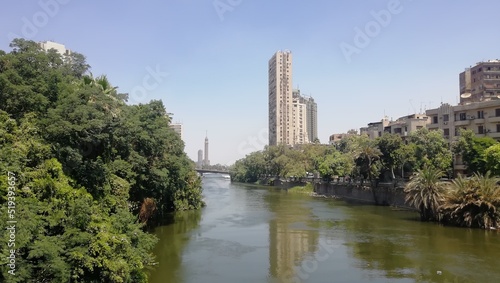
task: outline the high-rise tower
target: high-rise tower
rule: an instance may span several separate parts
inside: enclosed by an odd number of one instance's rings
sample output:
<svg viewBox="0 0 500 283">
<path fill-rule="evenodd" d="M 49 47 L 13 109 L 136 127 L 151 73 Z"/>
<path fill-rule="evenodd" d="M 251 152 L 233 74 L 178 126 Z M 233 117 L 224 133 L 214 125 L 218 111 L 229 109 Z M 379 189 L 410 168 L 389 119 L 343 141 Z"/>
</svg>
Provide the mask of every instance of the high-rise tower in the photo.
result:
<svg viewBox="0 0 500 283">
<path fill-rule="evenodd" d="M 208 137 L 207 135 L 205 139 L 204 150 L 204 164 L 205 166 L 209 166 L 210 165 L 209 156 L 208 158 L 209 154 L 209 148 L 208 150 L 209 146 Z"/>
<path fill-rule="evenodd" d="M 285 144 L 290 145 L 294 144 L 293 128 L 294 126 L 293 118 L 292 77 L 292 53 L 289 51 L 277 51 L 268 62 L 269 92 L 268 102 L 269 110 L 269 145 Z"/>
<path fill-rule="evenodd" d="M 198 157 L 197 166 L 198 168 L 202 168 L 203 164 L 203 150 L 199 149 L 201 150 L 198 150 Z"/>
</svg>

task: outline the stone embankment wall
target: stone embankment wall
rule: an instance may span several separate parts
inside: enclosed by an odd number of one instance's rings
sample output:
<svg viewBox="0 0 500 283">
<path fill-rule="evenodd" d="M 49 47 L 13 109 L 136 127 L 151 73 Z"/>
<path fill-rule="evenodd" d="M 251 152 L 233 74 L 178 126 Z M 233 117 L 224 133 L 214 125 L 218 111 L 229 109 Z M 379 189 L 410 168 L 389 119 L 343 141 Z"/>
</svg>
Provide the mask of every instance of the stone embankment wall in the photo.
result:
<svg viewBox="0 0 500 283">
<path fill-rule="evenodd" d="M 395 188 L 393 184 L 380 184 L 376 187 L 369 186 L 369 184 L 362 185 L 358 183 L 315 183 L 314 190 L 317 195 L 321 195 L 341 198 L 347 201 L 379 205 L 386 205 L 400 207 L 410 209 L 415 209 L 412 207 L 405 204 L 405 194 L 402 187 Z"/>
</svg>

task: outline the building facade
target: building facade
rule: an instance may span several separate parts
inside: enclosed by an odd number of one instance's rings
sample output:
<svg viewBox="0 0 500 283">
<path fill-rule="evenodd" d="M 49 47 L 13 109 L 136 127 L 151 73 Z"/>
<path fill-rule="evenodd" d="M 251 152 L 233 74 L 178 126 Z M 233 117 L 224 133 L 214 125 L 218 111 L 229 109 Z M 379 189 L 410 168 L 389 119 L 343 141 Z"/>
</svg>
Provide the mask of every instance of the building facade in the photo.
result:
<svg viewBox="0 0 500 283">
<path fill-rule="evenodd" d="M 500 141 L 500 98 L 495 98 L 497 99 L 453 106 L 446 104 L 441 105 L 439 108 L 427 110 L 427 114 L 430 118 L 431 123 L 426 126 L 431 130 L 435 130 L 439 129 L 443 130 L 445 138 L 451 141 L 456 137 L 458 137 L 460 129 L 472 130 L 479 137 L 488 136 Z"/>
<path fill-rule="evenodd" d="M 460 104 L 464 104 L 474 102 L 480 102 L 498 98 L 500 97 L 500 60 L 496 59 L 497 60 L 490 60 L 483 62 L 478 62 L 475 66 L 465 69 L 465 71 L 459 74 L 460 100 Z"/>
<path fill-rule="evenodd" d="M 344 139 L 350 136 L 353 136 L 353 134 L 343 133 L 336 133 L 338 134 L 333 134 L 329 136 L 329 145 L 335 145 L 337 144 Z"/>
<path fill-rule="evenodd" d="M 386 117 L 385 117 L 381 120 L 382 121 L 369 123 L 367 127 L 364 127 L 360 128 L 360 135 L 367 134 L 370 139 L 374 139 L 378 137 L 382 136 L 383 133 L 385 129 L 389 124 L 390 120 Z"/>
<path fill-rule="evenodd" d="M 290 145 L 294 144 L 293 118 L 292 75 L 292 53 L 289 51 L 277 51 L 268 62 L 268 81 L 269 94 L 268 98 L 269 114 L 269 145 L 285 144 Z"/>
<path fill-rule="evenodd" d="M 453 106 L 446 104 L 442 104 L 439 108 L 427 110 L 426 114 L 430 117 L 430 122 L 427 126 L 429 130 L 442 130 L 445 138 L 450 144 L 459 137 L 460 129 L 471 130 L 477 137 L 490 137 L 500 142 L 500 98 L 486 101 L 469 103 Z M 461 157 L 457 154 L 454 158 L 454 168 L 455 174 L 463 174 L 466 169 Z"/>
<path fill-rule="evenodd" d="M 51 49 L 55 49 L 60 55 L 71 55 L 71 50 L 68 49 L 62 44 L 50 41 L 43 41 L 45 42 L 40 42 L 38 43 L 41 48 L 45 51 L 47 51 Z"/>
<path fill-rule="evenodd" d="M 401 117 L 394 121 L 389 121 L 388 125 L 384 127 L 384 132 L 400 135 L 403 139 L 409 135 L 410 133 L 425 127 L 430 121 L 429 117 L 425 114 L 412 114 L 410 115 Z"/>
<path fill-rule="evenodd" d="M 199 149 L 201 150 L 198 150 L 197 168 L 202 168 L 203 166 L 203 150 Z"/>
<path fill-rule="evenodd" d="M 180 123 L 172 123 L 168 126 L 172 129 L 181 137 L 182 140 L 183 138 L 183 125 Z"/>
<path fill-rule="evenodd" d="M 307 137 L 307 141 L 304 140 L 303 144 L 309 142 L 309 143 L 313 142 L 318 138 L 317 129 L 317 104 L 311 96 L 306 96 L 301 94 L 300 89 L 294 89 L 292 94 L 294 103 L 299 103 L 305 105 L 305 111 L 304 116 L 305 128 Z M 297 108 L 294 104 L 294 112 Z M 300 125 L 295 125 L 296 127 L 300 127 Z"/>
<path fill-rule="evenodd" d="M 292 146 L 299 144 L 304 144 L 312 142 L 317 139 L 317 105 L 313 98 L 300 95 L 300 90 L 294 90 L 292 87 L 292 53 L 289 51 L 277 51 L 269 61 L 268 67 L 269 91 L 268 101 L 269 113 L 269 145 L 273 145 L 284 144 Z"/>
</svg>

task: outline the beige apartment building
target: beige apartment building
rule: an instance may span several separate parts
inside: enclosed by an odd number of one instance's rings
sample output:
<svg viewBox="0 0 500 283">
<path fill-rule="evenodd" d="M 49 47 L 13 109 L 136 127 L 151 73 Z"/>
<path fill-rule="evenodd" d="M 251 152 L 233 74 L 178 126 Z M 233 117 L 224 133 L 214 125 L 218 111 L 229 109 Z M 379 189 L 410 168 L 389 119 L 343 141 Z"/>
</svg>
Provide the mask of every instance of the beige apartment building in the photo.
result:
<svg viewBox="0 0 500 283">
<path fill-rule="evenodd" d="M 302 144 L 309 143 L 308 135 L 307 130 L 307 106 L 305 103 L 301 103 L 300 97 L 293 97 L 293 108 L 292 112 L 293 120 L 293 129 L 292 127 L 293 135 L 293 145 L 298 144 Z"/>
<path fill-rule="evenodd" d="M 496 98 L 480 102 L 476 102 L 452 106 L 448 104 L 442 104 L 439 108 L 427 110 L 427 114 L 430 118 L 431 122 L 427 127 L 432 130 L 439 129 L 443 130 L 445 138 L 451 141 L 459 134 L 459 129 L 468 129 L 473 131 L 478 136 L 488 136 L 500 141 L 500 98 Z"/>
<path fill-rule="evenodd" d="M 494 99 L 500 97 L 500 60 L 496 59 L 497 60 L 490 60 L 483 62 L 478 62 L 475 66 L 465 69 L 465 71 L 459 74 L 460 100 L 460 104 L 486 101 L 490 99 Z"/>
<path fill-rule="evenodd" d="M 293 111 L 292 82 L 292 53 L 289 51 L 277 51 L 269 61 L 268 65 L 269 93 L 269 106 L 269 145 L 285 144 L 290 145 L 294 145 L 294 122 Z"/>
<path fill-rule="evenodd" d="M 425 114 L 413 114 L 401 117 L 395 120 L 389 120 L 387 116 L 379 122 L 375 122 L 369 123 L 367 127 L 360 128 L 360 135 L 366 134 L 371 139 L 375 139 L 383 135 L 383 133 L 388 133 L 397 134 L 404 138 L 408 136 L 412 132 L 425 127 L 430 121 L 429 117 Z"/>
<path fill-rule="evenodd" d="M 314 142 L 318 138 L 317 125 L 317 104 L 311 96 L 302 95 L 299 89 L 293 89 L 293 96 L 294 100 L 298 99 L 300 103 L 305 104 L 306 108 L 305 116 L 306 118 L 306 125 L 307 137 L 309 142 Z"/>
<path fill-rule="evenodd" d="M 299 89 L 292 89 L 292 55 L 290 51 L 278 51 L 269 61 L 269 145 L 285 144 L 291 146 L 313 142 L 317 137 L 317 105 L 312 97 L 302 96 Z"/>
<path fill-rule="evenodd" d="M 460 102 L 456 107 L 449 104 L 442 104 L 439 108 L 427 110 L 426 113 L 430 118 L 431 123 L 426 126 L 431 130 L 441 129 L 445 137 L 450 143 L 457 138 L 461 129 L 472 130 L 478 137 L 490 137 L 500 141 L 500 60 L 490 60 L 485 62 L 481 62 L 459 74 Z M 466 168 L 460 156 L 455 156 L 454 163 L 455 174 L 463 174 Z"/>
<path fill-rule="evenodd" d="M 388 125 L 384 128 L 384 132 L 392 133 L 393 134 L 397 134 L 404 138 L 408 136 L 410 133 L 425 127 L 430 121 L 429 117 L 425 114 L 414 114 L 410 115 L 401 117 L 394 121 L 389 121 Z"/>
<path fill-rule="evenodd" d="M 367 127 L 364 127 L 360 128 L 360 135 L 362 135 L 367 134 L 370 139 L 374 139 L 378 137 L 382 136 L 383 133 L 385 129 L 389 124 L 390 122 L 388 118 L 389 117 L 385 117 L 381 120 L 382 121 L 369 123 Z"/>
<path fill-rule="evenodd" d="M 353 135 L 354 134 L 342 133 L 336 133 L 338 134 L 334 134 L 330 135 L 329 140 L 329 144 L 332 145 L 338 144 L 339 142 L 348 137 Z"/>
</svg>

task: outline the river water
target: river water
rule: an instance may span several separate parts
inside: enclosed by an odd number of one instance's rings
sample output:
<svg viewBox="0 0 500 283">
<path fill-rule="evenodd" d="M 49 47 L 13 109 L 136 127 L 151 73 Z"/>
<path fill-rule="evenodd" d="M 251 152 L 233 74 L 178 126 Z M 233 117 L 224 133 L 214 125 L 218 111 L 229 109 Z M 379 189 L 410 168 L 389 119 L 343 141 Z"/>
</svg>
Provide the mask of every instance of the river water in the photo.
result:
<svg viewBox="0 0 500 283">
<path fill-rule="evenodd" d="M 204 195 L 207 206 L 201 210 L 177 213 L 170 216 L 169 224 L 156 229 L 155 233 L 160 239 L 154 251 L 158 264 L 150 276 L 149 283 L 185 282 L 214 283 L 237 282 L 354 282 L 500 282 L 500 232 L 439 226 L 434 223 L 420 223 L 416 213 L 396 210 L 392 208 L 350 204 L 340 200 L 320 198 L 274 189 L 234 184 L 215 175 L 207 175 L 203 180 Z"/>
</svg>

